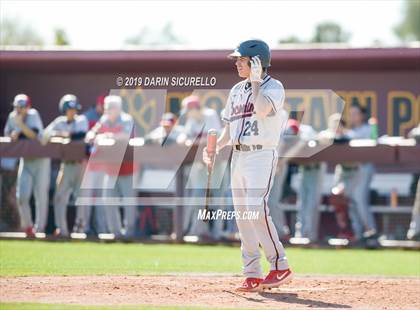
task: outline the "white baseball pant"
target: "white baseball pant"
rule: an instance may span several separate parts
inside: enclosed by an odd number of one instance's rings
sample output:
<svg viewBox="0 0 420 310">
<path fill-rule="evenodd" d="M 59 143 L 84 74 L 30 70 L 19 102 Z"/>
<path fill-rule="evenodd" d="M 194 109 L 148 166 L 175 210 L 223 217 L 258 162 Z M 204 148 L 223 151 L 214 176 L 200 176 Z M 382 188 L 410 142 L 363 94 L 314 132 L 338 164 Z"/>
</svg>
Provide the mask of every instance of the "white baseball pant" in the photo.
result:
<svg viewBox="0 0 420 310">
<path fill-rule="evenodd" d="M 127 237 L 134 237 L 135 233 L 135 226 L 138 214 L 137 206 L 133 205 L 127 205 L 123 206 L 124 214 L 124 218 L 122 220 L 119 206 L 113 206 L 104 206 L 105 210 L 106 221 L 109 232 L 114 234 L 118 238 L 124 235 Z M 121 176 L 111 176 L 105 173 L 104 184 L 104 197 L 109 198 L 125 198 L 132 199 L 136 197 L 136 192 L 133 188 L 133 175 Z M 123 226 L 125 229 L 125 234 L 123 234 Z M 112 189 L 112 184 L 116 184 Z"/>
<path fill-rule="evenodd" d="M 35 229 L 39 232 L 44 232 L 47 222 L 49 198 L 50 172 L 50 159 L 45 158 L 37 159 L 25 159 L 21 158 L 18 171 L 16 196 L 20 217 L 21 227 L 25 229 L 33 225 L 30 206 L 30 199 L 33 191 L 35 201 Z"/>
<path fill-rule="evenodd" d="M 68 236 L 69 232 L 67 220 L 67 208 L 70 198 L 71 194 L 77 197 L 80 187 L 80 181 L 82 170 L 82 166 L 79 162 L 73 163 L 65 163 L 65 162 L 61 164 L 56 183 L 56 188 L 54 196 L 54 213 L 55 223 L 56 227 L 60 229 L 60 233 L 64 236 Z"/>
<path fill-rule="evenodd" d="M 233 151 L 231 167 L 231 175 L 232 193 L 235 211 L 240 212 L 239 217 L 236 218 L 241 240 L 241 246 L 243 265 L 243 272 L 246 277 L 253 277 L 262 278 L 262 272 L 260 262 L 260 256 L 259 245 L 261 244 L 263 250 L 272 270 L 283 270 L 289 268 L 287 260 L 283 246 L 279 240 L 277 232 L 270 215 L 267 201 L 272 185 L 277 163 L 277 150 L 267 149 L 255 151 Z M 246 211 L 256 211 L 258 217 L 251 219 L 241 218 L 240 216 Z"/>
</svg>

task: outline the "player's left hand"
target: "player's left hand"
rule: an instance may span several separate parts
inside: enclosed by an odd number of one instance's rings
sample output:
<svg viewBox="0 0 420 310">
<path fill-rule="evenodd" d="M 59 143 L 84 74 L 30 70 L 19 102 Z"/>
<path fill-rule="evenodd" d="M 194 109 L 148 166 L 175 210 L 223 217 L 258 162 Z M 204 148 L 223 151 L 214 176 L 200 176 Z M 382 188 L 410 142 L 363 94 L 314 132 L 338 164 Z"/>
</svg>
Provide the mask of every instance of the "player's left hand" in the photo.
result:
<svg viewBox="0 0 420 310">
<path fill-rule="evenodd" d="M 250 78 L 251 82 L 262 82 L 261 76 L 262 76 L 263 69 L 262 68 L 261 62 L 258 56 L 256 56 L 251 58 L 250 63 L 251 70 L 250 74 Z"/>
<path fill-rule="evenodd" d="M 17 116 L 16 114 L 15 121 L 17 126 L 21 128 L 23 125 L 24 124 L 23 115 L 19 114 Z"/>
</svg>

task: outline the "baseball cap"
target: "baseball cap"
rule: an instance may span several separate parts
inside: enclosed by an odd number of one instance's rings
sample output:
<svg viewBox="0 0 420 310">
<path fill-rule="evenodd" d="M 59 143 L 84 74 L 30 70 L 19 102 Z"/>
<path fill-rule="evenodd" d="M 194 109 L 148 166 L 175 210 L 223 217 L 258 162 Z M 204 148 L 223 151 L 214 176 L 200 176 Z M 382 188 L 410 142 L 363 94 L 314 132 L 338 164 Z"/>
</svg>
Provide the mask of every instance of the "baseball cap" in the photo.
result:
<svg viewBox="0 0 420 310">
<path fill-rule="evenodd" d="M 161 126 L 171 126 L 175 124 L 177 118 L 176 115 L 170 112 L 166 113 L 165 112 L 162 116 L 160 123 Z"/>
<path fill-rule="evenodd" d="M 182 103 L 182 107 L 188 110 L 195 109 L 199 109 L 200 107 L 200 101 L 198 96 L 191 95 L 183 99 Z"/>
<path fill-rule="evenodd" d="M 106 96 L 104 100 L 104 106 L 105 110 L 111 109 L 114 108 L 121 110 L 122 108 L 122 99 L 120 96 L 112 95 L 108 95 L 110 96 Z"/>
<path fill-rule="evenodd" d="M 104 106 L 104 102 L 106 95 L 101 95 L 97 97 L 97 99 L 96 104 L 102 106 L 102 107 Z"/>
</svg>

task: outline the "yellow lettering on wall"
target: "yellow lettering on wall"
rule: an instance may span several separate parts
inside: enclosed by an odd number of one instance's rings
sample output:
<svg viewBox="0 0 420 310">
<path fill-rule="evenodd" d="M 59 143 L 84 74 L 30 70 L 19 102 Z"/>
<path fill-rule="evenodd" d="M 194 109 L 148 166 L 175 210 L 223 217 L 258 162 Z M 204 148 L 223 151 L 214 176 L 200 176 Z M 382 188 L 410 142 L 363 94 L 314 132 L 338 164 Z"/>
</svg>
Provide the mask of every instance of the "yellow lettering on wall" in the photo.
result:
<svg viewBox="0 0 420 310">
<path fill-rule="evenodd" d="M 121 89 L 119 94 L 127 104 L 127 112 L 132 116 L 135 121 L 136 125 L 142 129 L 142 132 L 147 132 L 151 130 L 154 123 L 155 123 L 157 115 L 157 98 L 146 98 L 144 91 L 140 87 L 135 89 Z M 148 119 L 144 117 L 146 113 L 150 113 L 150 117 Z M 141 101 L 139 105 L 135 104 L 137 100 Z"/>
<path fill-rule="evenodd" d="M 377 95 L 375 91 L 337 91 L 336 93 L 345 101 L 344 114 L 344 119 L 347 123 L 348 121 L 349 110 L 352 105 L 356 104 L 367 109 L 368 117 L 373 117 L 377 118 Z"/>
<path fill-rule="evenodd" d="M 336 111 L 335 103 L 331 102 L 331 93 L 326 90 L 293 90 L 289 91 L 286 91 L 285 106 L 286 111 L 289 113 L 290 117 L 294 117 L 295 112 L 303 112 L 303 116 L 301 122 L 304 124 L 308 124 L 318 131 L 325 130 L 327 126 L 328 117 Z"/>
<path fill-rule="evenodd" d="M 389 91 L 387 98 L 387 129 L 388 135 L 395 136 L 405 136 L 408 130 L 417 125 L 420 121 L 420 95 L 416 97 L 414 94 L 408 91 Z"/>
</svg>

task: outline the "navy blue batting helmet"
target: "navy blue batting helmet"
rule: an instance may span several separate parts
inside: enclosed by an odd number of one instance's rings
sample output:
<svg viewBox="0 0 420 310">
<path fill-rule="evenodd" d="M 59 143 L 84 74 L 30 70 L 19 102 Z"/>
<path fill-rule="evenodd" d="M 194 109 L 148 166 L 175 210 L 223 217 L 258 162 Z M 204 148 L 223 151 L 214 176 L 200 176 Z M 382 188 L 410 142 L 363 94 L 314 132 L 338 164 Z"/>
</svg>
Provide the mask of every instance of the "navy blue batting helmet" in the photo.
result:
<svg viewBox="0 0 420 310">
<path fill-rule="evenodd" d="M 76 96 L 72 94 L 65 94 L 61 99 L 59 103 L 59 107 L 60 113 L 64 113 L 63 114 L 69 109 L 72 109 L 81 110 L 81 106 Z"/>
<path fill-rule="evenodd" d="M 271 53 L 268 45 L 264 41 L 256 39 L 248 40 L 241 43 L 239 45 L 234 51 L 233 53 L 229 54 L 229 58 L 240 57 L 250 57 L 259 56 L 263 68 L 268 68 L 271 64 L 270 65 L 271 59 Z"/>
</svg>

